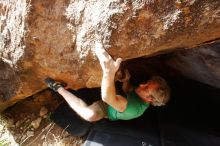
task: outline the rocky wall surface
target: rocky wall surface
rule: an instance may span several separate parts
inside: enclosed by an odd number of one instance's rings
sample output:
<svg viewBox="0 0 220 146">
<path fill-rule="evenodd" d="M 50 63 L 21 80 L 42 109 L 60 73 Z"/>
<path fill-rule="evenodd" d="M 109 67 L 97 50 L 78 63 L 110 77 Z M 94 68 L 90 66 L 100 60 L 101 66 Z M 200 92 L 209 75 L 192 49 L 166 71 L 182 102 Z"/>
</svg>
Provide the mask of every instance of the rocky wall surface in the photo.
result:
<svg viewBox="0 0 220 146">
<path fill-rule="evenodd" d="M 216 44 L 206 45 L 208 46 L 199 47 L 198 49 L 194 49 L 176 52 L 170 55 L 167 58 L 164 62 L 178 74 L 186 77 L 209 85 L 215 87 L 220 88 L 220 43 L 214 43 Z"/>
<path fill-rule="evenodd" d="M 97 59 L 94 53 L 94 49 L 95 41 L 102 43 L 104 47 L 114 58 L 121 57 L 125 60 L 145 56 L 150 56 L 186 48 L 192 48 L 201 44 L 220 38 L 220 1 L 216 0 L 131 0 L 123 1 L 117 0 L 105 0 L 107 1 L 95 0 L 90 1 L 82 0 L 54 0 L 50 1 L 38 0 L 0 0 L 0 57 L 1 61 L 0 72 L 1 73 L 0 84 L 4 89 L 0 90 L 1 97 L 0 110 L 2 110 L 16 102 L 46 88 L 43 82 L 45 77 L 50 76 L 53 78 L 67 82 L 71 88 L 76 89 L 86 87 L 99 87 L 102 73 Z"/>
<path fill-rule="evenodd" d="M 220 67 L 219 69 L 220 63 L 220 43 L 214 43 L 212 44 L 204 45 L 196 48 L 184 50 L 179 50 L 171 53 L 165 54 L 160 55 L 152 57 L 144 57 L 133 59 L 127 60 L 124 64 L 128 68 L 131 75 L 131 81 L 134 85 L 140 83 L 143 79 L 148 78 L 154 75 L 158 75 L 164 77 L 167 81 L 175 79 L 176 81 L 181 80 L 181 78 L 186 78 L 194 80 L 220 89 Z"/>
</svg>

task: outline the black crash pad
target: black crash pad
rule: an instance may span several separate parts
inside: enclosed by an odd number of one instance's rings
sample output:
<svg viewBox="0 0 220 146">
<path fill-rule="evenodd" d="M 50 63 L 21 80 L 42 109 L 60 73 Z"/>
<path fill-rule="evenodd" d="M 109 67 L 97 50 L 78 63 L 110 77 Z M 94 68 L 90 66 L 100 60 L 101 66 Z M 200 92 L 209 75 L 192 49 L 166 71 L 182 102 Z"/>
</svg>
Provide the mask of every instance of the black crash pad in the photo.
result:
<svg viewBox="0 0 220 146">
<path fill-rule="evenodd" d="M 157 123 L 155 117 L 151 116 L 148 115 L 148 120 L 143 121 L 141 118 L 136 119 L 128 121 L 119 121 L 113 122 L 106 120 L 101 121 L 97 123 L 92 127 L 90 132 L 84 144 L 84 146 L 96 146 L 100 145 L 107 146 L 155 146 L 161 146 L 160 141 L 160 136 L 158 132 L 157 125 L 156 127 Z"/>
<path fill-rule="evenodd" d="M 96 146 L 100 145 L 109 146 L 149 146 L 220 146 L 220 121 L 219 117 L 220 107 L 219 105 L 220 101 L 220 90 L 191 80 L 181 80 L 179 81 L 171 82 L 171 99 L 167 106 L 163 107 L 151 107 L 146 111 L 142 117 L 128 121 L 116 121 L 112 122 L 107 120 L 102 120 L 95 123 L 90 123 L 83 120 L 70 109 L 66 103 L 62 105 L 53 113 L 52 118 L 57 124 L 64 128 L 70 133 L 76 136 L 82 136 L 88 134 L 84 146 Z M 91 90 L 86 90 L 86 94 L 97 96 L 99 89 L 95 91 Z M 87 97 L 89 95 L 82 95 Z M 67 124 L 70 126 L 66 128 Z"/>
<path fill-rule="evenodd" d="M 188 80 L 183 80 L 171 83 L 171 87 L 172 91 L 171 100 L 167 106 L 158 108 L 154 107 L 147 110 L 142 117 L 134 120 L 128 121 L 109 122 L 109 121 L 97 123 L 91 130 L 84 145 L 85 146 L 94 146 L 99 145 L 110 146 L 114 145 L 119 146 L 134 146 L 138 145 L 143 146 L 220 146 L 220 121 L 218 117 L 219 116 L 220 108 L 219 104 L 220 102 L 220 90 L 194 81 Z"/>
<path fill-rule="evenodd" d="M 93 124 L 84 120 L 80 117 L 71 109 L 70 108 L 67 104 L 68 103 L 62 103 L 55 111 L 51 116 L 51 119 L 58 125 L 67 131 L 71 134 L 75 136 L 83 136 L 87 134 L 90 129 L 92 125 Z"/>
</svg>

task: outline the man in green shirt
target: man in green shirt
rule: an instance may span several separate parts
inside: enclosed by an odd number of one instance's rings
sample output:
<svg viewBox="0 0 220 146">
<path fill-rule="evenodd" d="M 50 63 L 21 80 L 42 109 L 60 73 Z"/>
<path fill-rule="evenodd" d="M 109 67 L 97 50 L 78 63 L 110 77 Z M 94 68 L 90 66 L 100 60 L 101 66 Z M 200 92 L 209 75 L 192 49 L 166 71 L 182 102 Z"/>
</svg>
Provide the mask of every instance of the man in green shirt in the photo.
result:
<svg viewBox="0 0 220 146">
<path fill-rule="evenodd" d="M 59 83 L 50 78 L 45 79 L 45 83 L 52 89 L 62 95 L 72 109 L 80 116 L 84 119 L 91 122 L 100 120 L 104 118 L 107 118 L 112 121 L 117 120 L 128 120 L 136 118 L 142 115 L 147 108 L 148 108 L 150 104 L 154 106 L 162 106 L 166 104 L 169 99 L 169 88 L 165 80 L 158 76 L 154 76 L 149 80 L 138 85 L 138 87 L 134 88 L 129 84 L 129 80 L 130 76 L 127 70 L 125 72 L 125 78 L 122 80 L 123 84 L 122 88 L 126 94 L 126 96 L 118 95 L 116 94 L 115 83 L 115 76 L 120 66 L 122 59 L 120 58 L 116 59 L 116 61 L 112 59 L 112 58 L 106 51 L 100 43 L 96 42 L 96 46 L 95 51 L 100 63 L 103 73 L 102 81 L 101 86 L 101 94 L 102 100 L 97 101 L 90 105 L 88 105 L 82 100 L 68 91 Z"/>
</svg>

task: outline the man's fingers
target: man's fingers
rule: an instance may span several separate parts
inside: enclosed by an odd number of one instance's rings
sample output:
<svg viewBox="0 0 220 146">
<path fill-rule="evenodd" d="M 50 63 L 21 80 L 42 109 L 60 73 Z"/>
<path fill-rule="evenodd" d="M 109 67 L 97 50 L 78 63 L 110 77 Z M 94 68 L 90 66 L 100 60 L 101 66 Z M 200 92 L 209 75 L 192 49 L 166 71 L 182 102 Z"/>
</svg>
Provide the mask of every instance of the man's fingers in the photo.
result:
<svg viewBox="0 0 220 146">
<path fill-rule="evenodd" d="M 101 43 L 96 41 L 95 44 L 95 52 L 100 62 L 102 62 L 109 61 L 113 63 L 112 66 L 113 64 L 115 68 L 118 69 L 122 61 L 122 58 L 117 58 L 115 62 L 112 58 L 104 48 L 102 44 Z"/>
<path fill-rule="evenodd" d="M 97 42 L 95 42 L 95 52 L 98 58 L 100 58 L 102 56 L 104 48 L 103 47 L 101 43 Z"/>
<path fill-rule="evenodd" d="M 99 60 L 102 61 L 109 59 L 111 59 L 111 57 L 106 51 L 101 43 L 97 42 L 95 42 L 95 52 Z"/>
<path fill-rule="evenodd" d="M 104 49 L 103 45 L 101 43 L 96 41 L 95 44 L 95 53 L 97 54 L 103 51 Z"/>
<path fill-rule="evenodd" d="M 122 61 L 122 58 L 117 58 L 115 62 L 115 65 L 118 69 Z"/>
<path fill-rule="evenodd" d="M 103 52 L 99 53 L 101 52 L 97 53 L 98 60 L 99 59 L 101 62 L 106 61 L 112 59 L 110 55 L 105 51 L 106 52 Z"/>
</svg>

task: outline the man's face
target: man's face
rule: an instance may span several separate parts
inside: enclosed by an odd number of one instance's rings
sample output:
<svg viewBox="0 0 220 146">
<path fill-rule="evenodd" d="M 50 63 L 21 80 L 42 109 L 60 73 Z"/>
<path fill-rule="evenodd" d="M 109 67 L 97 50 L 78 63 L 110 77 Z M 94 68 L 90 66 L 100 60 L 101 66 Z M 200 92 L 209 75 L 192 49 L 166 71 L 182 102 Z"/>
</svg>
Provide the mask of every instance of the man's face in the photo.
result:
<svg viewBox="0 0 220 146">
<path fill-rule="evenodd" d="M 141 84 L 135 89 L 135 91 L 137 94 L 138 95 L 143 99 L 141 100 L 145 100 L 144 101 L 149 103 L 153 102 L 154 98 L 151 96 L 153 91 L 157 90 L 159 87 L 158 83 L 157 83 L 153 81 L 148 81 L 147 83 Z"/>
</svg>

